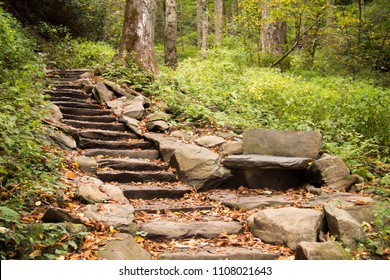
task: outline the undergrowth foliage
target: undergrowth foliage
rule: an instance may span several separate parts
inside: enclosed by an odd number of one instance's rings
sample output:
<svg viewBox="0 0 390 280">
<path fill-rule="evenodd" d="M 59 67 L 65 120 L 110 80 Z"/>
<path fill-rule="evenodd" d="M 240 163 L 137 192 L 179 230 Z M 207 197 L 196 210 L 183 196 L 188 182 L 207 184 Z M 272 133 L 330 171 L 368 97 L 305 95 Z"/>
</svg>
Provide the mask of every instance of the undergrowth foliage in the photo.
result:
<svg viewBox="0 0 390 280">
<path fill-rule="evenodd" d="M 206 120 L 223 126 L 228 125 L 241 129 L 257 127 L 271 129 L 302 130 L 321 130 L 324 137 L 324 149 L 341 156 L 354 166 L 360 165 L 366 156 L 380 156 L 383 161 L 389 161 L 390 127 L 390 93 L 388 89 L 378 87 L 368 80 L 354 80 L 348 77 L 328 76 L 315 76 L 311 77 L 281 72 L 276 69 L 243 66 L 236 63 L 234 53 L 224 49 L 209 51 L 208 60 L 195 58 L 183 61 L 176 72 L 163 67 L 159 79 L 156 80 L 153 94 L 167 101 L 180 120 L 193 121 Z"/>
<path fill-rule="evenodd" d="M 20 218 L 21 214 L 29 212 L 37 201 L 49 204 L 53 194 L 58 187 L 58 170 L 61 164 L 58 153 L 50 147 L 43 137 L 45 133 L 42 124 L 43 117 L 49 111 L 43 95 L 43 72 L 44 66 L 43 61 L 35 52 L 36 46 L 33 40 L 27 36 L 18 22 L 0 7 L 0 158 L 0 258 L 26 258 L 25 253 L 30 253 L 36 240 L 26 237 L 26 226 L 22 224 Z"/>
</svg>

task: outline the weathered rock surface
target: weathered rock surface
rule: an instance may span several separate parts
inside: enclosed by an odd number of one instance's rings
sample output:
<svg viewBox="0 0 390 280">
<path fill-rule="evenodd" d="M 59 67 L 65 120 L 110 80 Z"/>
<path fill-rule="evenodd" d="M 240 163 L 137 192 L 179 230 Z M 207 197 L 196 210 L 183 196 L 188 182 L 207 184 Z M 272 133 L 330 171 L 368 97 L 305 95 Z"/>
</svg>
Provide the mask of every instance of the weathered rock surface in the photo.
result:
<svg viewBox="0 0 390 280">
<path fill-rule="evenodd" d="M 219 164 L 219 155 L 205 148 L 194 145 L 184 145 L 177 148 L 171 156 L 170 165 L 176 168 L 180 180 L 193 186 L 198 190 L 202 189 L 202 190 L 219 187 L 223 182 L 231 177 L 230 171 Z"/>
<path fill-rule="evenodd" d="M 290 198 L 290 199 L 285 195 L 255 195 L 257 196 L 252 195 L 248 196 L 230 193 L 230 192 L 219 191 L 209 195 L 208 198 L 211 200 L 220 202 L 224 205 L 231 208 L 236 209 L 251 210 L 257 208 L 269 207 L 288 206 L 294 204 L 294 200 Z"/>
<path fill-rule="evenodd" d="M 80 156 L 76 158 L 75 161 L 77 163 L 78 167 L 82 172 L 87 173 L 96 173 L 97 163 L 95 159 L 90 157 L 89 157 Z"/>
<path fill-rule="evenodd" d="M 285 208 L 262 210 L 255 214 L 254 214 L 247 219 L 248 224 L 255 236 L 260 238 L 264 242 L 280 245 L 285 245 L 294 250 L 295 250 L 299 242 L 304 241 L 316 242 L 318 234 L 322 225 L 323 213 L 312 209 L 301 209 L 290 207 Z"/>
<path fill-rule="evenodd" d="M 145 100 L 143 96 L 138 96 L 126 102 L 127 105 L 124 107 L 121 113 L 121 115 L 139 120 L 144 116 L 145 112 L 144 104 L 144 100 Z"/>
<path fill-rule="evenodd" d="M 60 131 L 56 131 L 52 130 L 50 133 L 49 137 L 53 140 L 56 145 L 61 148 L 67 150 L 73 150 L 77 149 L 77 145 L 76 142 L 73 137 L 70 136 L 65 134 Z"/>
<path fill-rule="evenodd" d="M 119 121 L 126 125 L 130 130 L 136 134 L 141 136 L 142 134 L 142 133 L 141 129 L 139 125 L 139 121 L 133 118 L 131 118 L 123 115 L 119 117 Z"/>
<path fill-rule="evenodd" d="M 319 206 L 323 205 L 327 203 L 336 204 L 340 206 L 341 207 L 347 207 L 355 205 L 356 203 L 361 204 L 373 204 L 374 202 L 370 197 L 352 194 L 351 193 L 347 193 L 337 192 L 339 193 L 335 193 L 329 194 L 323 193 L 320 195 L 310 199 L 308 202 L 309 207 L 310 206 Z"/>
<path fill-rule="evenodd" d="M 362 238 L 364 236 L 364 232 L 362 231 L 361 224 L 355 219 L 346 211 L 337 207 L 336 205 L 329 204 L 324 205 L 324 209 L 330 233 L 338 238 L 341 242 L 350 247 L 353 248 L 356 246 L 356 239 Z"/>
<path fill-rule="evenodd" d="M 239 155 L 243 153 L 243 142 L 242 140 L 239 140 L 235 141 L 228 141 L 222 144 L 221 149 L 221 154 L 226 155 Z"/>
<path fill-rule="evenodd" d="M 258 249 L 253 248 L 247 249 L 248 248 L 232 247 L 220 247 L 218 248 L 209 248 L 196 253 L 178 252 L 165 252 L 159 255 L 157 259 L 164 260 L 276 260 L 279 256 L 278 254 L 270 253 L 266 253 Z"/>
<path fill-rule="evenodd" d="M 344 249 L 340 243 L 333 241 L 321 242 L 309 242 L 303 241 L 298 244 L 295 255 L 295 260 L 351 260 L 352 258 L 351 254 Z"/>
<path fill-rule="evenodd" d="M 304 132 L 283 131 L 251 129 L 243 133 L 244 154 L 250 154 L 271 155 L 275 156 L 298 157 L 315 158 L 318 156 L 321 146 L 322 137 L 320 131 Z"/>
<path fill-rule="evenodd" d="M 262 155 L 254 154 L 246 155 L 232 155 L 225 158 L 223 162 L 224 166 L 229 167 L 227 168 L 244 169 L 258 167 L 262 169 L 306 169 L 309 165 L 312 160 L 309 158 L 289 157 L 275 156 Z"/>
<path fill-rule="evenodd" d="M 153 222 L 142 224 L 140 228 L 143 231 L 148 232 L 148 238 L 155 238 L 178 239 L 188 238 L 196 236 L 197 237 L 212 238 L 217 236 L 224 232 L 228 234 L 236 234 L 241 231 L 242 227 L 239 222 L 225 222 L 221 221 L 199 222 L 185 223 L 165 221 L 159 222 Z"/>
<path fill-rule="evenodd" d="M 105 80 L 104 83 L 107 88 L 115 93 L 120 96 L 126 96 L 128 95 L 124 89 L 116 83 L 114 82 Z"/>
<path fill-rule="evenodd" d="M 225 140 L 224 138 L 212 135 L 208 135 L 199 138 L 194 141 L 197 145 L 208 148 L 211 148 L 220 145 L 225 142 Z"/>
<path fill-rule="evenodd" d="M 92 184 L 85 184 L 79 186 L 76 192 L 76 195 L 84 200 L 89 203 L 94 203 L 107 201 L 111 198 L 106 194 L 104 193 L 100 190 L 99 186 Z"/>
<path fill-rule="evenodd" d="M 106 194 L 107 194 L 110 199 L 111 200 L 116 202 L 120 204 L 129 204 L 129 202 L 127 198 L 124 195 L 123 191 L 119 187 L 111 185 L 101 185 L 100 188 L 100 190 Z"/>
<path fill-rule="evenodd" d="M 313 163 L 310 167 L 310 179 L 313 184 L 319 185 L 326 184 L 329 188 L 339 190 L 343 189 L 348 190 L 356 182 L 356 178 L 350 175 L 350 170 L 339 156 L 323 156 L 322 158 L 315 161 Z"/>
<path fill-rule="evenodd" d="M 119 233 L 114 236 L 118 239 L 109 241 L 107 245 L 102 249 L 97 252 L 98 258 L 106 260 L 151 260 L 151 256 L 149 252 L 142 248 L 134 239 L 131 235 L 123 233 Z"/>
<path fill-rule="evenodd" d="M 58 121 L 63 118 L 63 116 L 61 112 L 59 107 L 56 105 L 52 103 L 50 107 L 52 108 L 50 108 L 51 110 L 51 114 L 52 118 Z"/>
<path fill-rule="evenodd" d="M 94 87 L 92 91 L 97 101 L 101 104 L 105 104 L 106 102 L 111 100 L 115 98 L 114 93 L 107 88 L 103 82 L 98 82 Z"/>
<path fill-rule="evenodd" d="M 163 132 L 169 129 L 170 128 L 169 124 L 165 121 L 161 120 L 156 120 L 154 121 L 150 121 L 146 122 L 146 127 L 149 131 L 154 132 Z"/>
<path fill-rule="evenodd" d="M 86 206 L 83 212 L 84 216 L 89 219 L 93 219 L 104 224 L 108 226 L 112 226 L 116 229 L 122 232 L 133 233 L 137 230 L 134 221 L 134 207 L 130 205 L 106 204 L 91 204 Z"/>
<path fill-rule="evenodd" d="M 165 162 L 169 162 L 171 158 L 172 155 L 176 149 L 186 146 L 187 144 L 180 142 L 178 142 L 176 138 L 154 133 L 146 133 L 144 136 L 148 139 L 154 142 L 158 147 L 163 159 Z"/>
</svg>

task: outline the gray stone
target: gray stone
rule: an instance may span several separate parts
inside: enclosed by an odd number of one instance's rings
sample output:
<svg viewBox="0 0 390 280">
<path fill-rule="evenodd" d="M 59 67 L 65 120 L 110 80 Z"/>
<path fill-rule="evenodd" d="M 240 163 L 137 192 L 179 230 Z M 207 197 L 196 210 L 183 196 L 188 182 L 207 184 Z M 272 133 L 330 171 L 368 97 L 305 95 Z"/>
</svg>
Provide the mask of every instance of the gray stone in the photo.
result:
<svg viewBox="0 0 390 280">
<path fill-rule="evenodd" d="M 287 246 L 292 249 L 295 250 L 299 242 L 304 241 L 309 241 L 313 242 L 317 240 L 318 234 L 322 226 L 322 222 L 324 214 L 318 211 L 311 209 L 300 209 L 292 207 L 286 207 L 288 208 L 271 209 L 263 210 L 248 217 L 247 222 L 254 235 L 262 240 L 263 242 Z"/>
<path fill-rule="evenodd" d="M 76 157 L 75 162 L 77 163 L 78 167 L 82 172 L 87 173 L 96 173 L 97 163 L 95 159 L 90 157 L 80 156 L 81 157 Z"/>
<path fill-rule="evenodd" d="M 170 115 L 164 112 L 155 112 L 150 114 L 145 117 L 145 122 L 157 121 L 159 120 L 168 121 L 170 119 Z"/>
<path fill-rule="evenodd" d="M 165 221 L 145 223 L 141 225 L 140 229 L 148 233 L 147 237 L 154 238 L 177 239 L 195 237 L 212 238 L 216 237 L 225 231 L 228 234 L 236 234 L 240 232 L 242 228 L 241 224 L 237 222 L 212 221 L 206 222 L 193 222 L 185 223 Z"/>
<path fill-rule="evenodd" d="M 83 73 L 79 76 L 81 80 L 82 79 L 88 79 L 93 77 L 93 73 L 89 72 L 85 72 Z"/>
<path fill-rule="evenodd" d="M 53 129 L 50 133 L 50 137 L 54 142 L 57 146 L 65 150 L 73 150 L 77 149 L 77 145 L 75 140 L 74 139 L 74 138 L 59 131 L 54 131 Z"/>
<path fill-rule="evenodd" d="M 222 144 L 221 149 L 221 154 L 226 155 L 239 155 L 243 153 L 243 141 L 241 140 L 237 140 L 239 141 L 228 141 Z"/>
<path fill-rule="evenodd" d="M 364 237 L 364 233 L 359 222 L 355 219 L 346 211 L 337 207 L 336 205 L 329 204 L 324 205 L 324 209 L 330 233 L 335 236 L 343 243 L 351 248 L 355 248 L 356 244 L 356 240 Z"/>
<path fill-rule="evenodd" d="M 343 189 L 348 190 L 355 182 L 356 178 L 350 175 L 350 170 L 339 156 L 325 156 L 320 159 L 314 161 L 309 170 L 309 175 L 310 181 L 314 184 L 326 184 L 329 188 L 339 190 Z"/>
<path fill-rule="evenodd" d="M 230 130 L 226 131 L 217 131 L 215 134 L 215 135 L 226 139 L 230 139 L 234 138 L 239 137 L 236 133 Z"/>
<path fill-rule="evenodd" d="M 351 260 L 352 258 L 351 254 L 342 247 L 340 243 L 334 241 L 320 242 L 322 243 L 316 242 L 307 242 L 303 241 L 298 244 L 295 254 L 295 259 L 298 260 Z"/>
<path fill-rule="evenodd" d="M 224 138 L 212 135 L 208 135 L 199 138 L 194 141 L 197 145 L 208 148 L 211 148 L 220 145 L 225 142 Z"/>
<path fill-rule="evenodd" d="M 111 100 L 115 98 L 113 92 L 108 89 L 103 82 L 98 82 L 94 87 L 92 92 L 97 101 L 101 104 L 105 104 L 106 102 Z"/>
<path fill-rule="evenodd" d="M 136 134 L 141 136 L 142 134 L 142 133 L 141 129 L 139 125 L 139 121 L 133 118 L 131 118 L 123 115 L 119 117 L 119 121 L 126 125 L 130 130 Z"/>
<path fill-rule="evenodd" d="M 310 158 L 290 157 L 275 156 L 252 154 L 248 155 L 232 155 L 225 158 L 223 162 L 224 166 L 229 167 L 227 168 L 242 169 L 254 168 L 257 167 L 263 169 L 306 169 L 312 161 Z"/>
<path fill-rule="evenodd" d="M 207 248 L 207 250 L 203 250 L 195 253 L 179 252 L 165 252 L 159 255 L 158 258 L 160 260 L 274 260 L 278 258 L 280 254 L 271 253 L 267 253 L 255 248 L 228 247 L 219 247 L 217 248 Z"/>
<path fill-rule="evenodd" d="M 52 103 L 51 102 L 50 108 L 51 106 L 50 110 L 51 108 L 51 114 L 52 118 L 58 121 L 63 118 L 63 116 L 61 112 L 59 107 L 56 105 Z"/>
<path fill-rule="evenodd" d="M 107 194 L 111 200 L 118 202 L 120 204 L 129 204 L 129 202 L 127 198 L 125 197 L 123 192 L 122 189 L 116 186 L 110 185 L 101 185 L 100 188 L 100 190 Z"/>
<path fill-rule="evenodd" d="M 179 148 L 182 147 L 186 146 L 187 144 L 180 142 L 178 142 L 176 138 L 163 135 L 164 134 L 146 133 L 144 136 L 148 139 L 154 142 L 159 148 L 160 152 L 162 155 L 163 159 L 165 162 L 169 162 L 174 151 Z"/>
<path fill-rule="evenodd" d="M 231 178 L 231 174 L 229 170 L 220 165 L 220 160 L 219 155 L 205 148 L 194 145 L 180 145 L 174 152 L 171 157 L 170 164 L 172 167 L 176 168 L 180 180 L 193 186 L 198 190 L 204 190 L 212 188 L 216 188 L 222 184 L 227 179 Z"/>
<path fill-rule="evenodd" d="M 290 131 L 262 130 L 255 129 L 244 132 L 243 136 L 244 154 L 255 154 L 279 156 L 294 157 L 303 157 L 315 159 L 318 156 L 321 146 L 322 135 L 319 131 L 306 132 Z"/>
<path fill-rule="evenodd" d="M 76 192 L 76 195 L 80 197 L 89 203 L 93 203 L 100 202 L 108 201 L 110 198 L 107 194 L 103 193 L 100 189 L 99 186 L 92 184 L 85 184 L 79 186 Z"/>
<path fill-rule="evenodd" d="M 106 103 L 107 107 L 111 108 L 112 109 L 119 108 L 126 104 L 126 103 L 128 100 L 128 98 L 124 96 L 123 97 L 117 98 L 113 100 L 107 101 Z"/>
<path fill-rule="evenodd" d="M 122 233 L 118 233 L 115 235 L 116 239 L 114 240 L 110 240 L 106 246 L 98 251 L 97 254 L 100 259 L 109 260 L 151 260 L 151 256 L 149 252 L 144 249 L 134 240 L 133 236 L 126 234 Z"/>
<path fill-rule="evenodd" d="M 114 82 L 105 80 L 104 83 L 108 89 L 109 89 L 118 95 L 123 96 L 127 96 L 130 94 L 127 94 L 125 90 L 120 86 Z"/>
<path fill-rule="evenodd" d="M 321 188 L 317 188 L 312 185 L 307 183 L 307 184 L 304 185 L 305 192 L 306 191 L 316 195 L 320 195 L 322 194 L 322 190 Z"/>
<path fill-rule="evenodd" d="M 123 109 L 121 114 L 124 116 L 132 118 L 139 120 L 143 117 L 145 113 L 144 102 L 144 97 L 142 96 L 137 96 L 125 103 L 127 104 Z"/>
<path fill-rule="evenodd" d="M 162 132 L 168 130 L 170 126 L 169 125 L 166 121 L 160 120 L 156 120 L 158 121 L 150 121 L 146 122 L 146 127 L 149 131 L 154 132 Z"/>
<path fill-rule="evenodd" d="M 244 196 L 246 195 L 235 194 L 228 192 L 219 191 L 208 196 L 209 200 L 217 201 L 226 206 L 235 209 L 251 210 L 257 208 L 273 207 L 288 206 L 294 204 L 294 200 L 288 200 L 286 195 L 260 195 L 262 194 L 256 195 L 250 195 Z"/>
<path fill-rule="evenodd" d="M 310 206 L 320 206 L 324 204 L 328 203 L 340 206 L 341 207 L 347 207 L 355 205 L 355 203 L 371 204 L 375 202 L 370 198 L 370 197 L 352 194 L 350 193 L 345 193 L 339 192 L 337 193 L 333 193 L 329 194 L 323 193 L 320 195 L 310 199 L 307 203 Z"/>
<path fill-rule="evenodd" d="M 177 130 L 178 131 L 174 131 L 170 133 L 171 136 L 183 139 L 183 140 L 188 141 L 192 139 L 192 134 L 183 131 Z"/>
<path fill-rule="evenodd" d="M 130 205 L 106 204 L 91 204 L 86 206 L 83 213 L 86 218 L 95 220 L 104 224 L 104 225 L 111 226 L 118 230 L 122 232 L 132 233 L 136 231 L 136 227 L 134 221 L 134 207 Z"/>
</svg>

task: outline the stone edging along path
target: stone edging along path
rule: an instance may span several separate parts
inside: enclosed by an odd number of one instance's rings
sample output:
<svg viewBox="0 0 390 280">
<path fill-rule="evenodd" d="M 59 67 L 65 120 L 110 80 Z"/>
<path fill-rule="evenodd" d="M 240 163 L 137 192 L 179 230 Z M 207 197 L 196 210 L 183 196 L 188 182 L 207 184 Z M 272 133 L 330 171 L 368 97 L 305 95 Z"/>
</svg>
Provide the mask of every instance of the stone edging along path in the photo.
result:
<svg viewBox="0 0 390 280">
<path fill-rule="evenodd" d="M 216 131 L 212 134 L 200 136 L 184 131 L 169 129 L 169 108 L 162 102 L 153 102 L 141 94 L 108 81 L 97 78 L 87 69 L 48 72 L 48 93 L 52 104 L 52 117 L 46 120 L 47 124 L 56 130 L 51 130 L 50 137 L 57 145 L 72 152 L 81 175 L 74 178 L 65 178 L 77 187 L 75 194 L 83 203 L 76 218 L 62 209 L 49 208 L 42 219 L 43 222 L 61 222 L 82 223 L 89 219 L 98 221 L 118 231 L 117 237 L 97 252 L 100 259 L 293 259 L 351 259 L 350 249 L 356 249 L 356 239 L 364 236 L 360 224 L 373 221 L 374 200 L 366 195 L 342 191 L 351 188 L 356 188 L 357 178 L 350 175 L 348 169 L 340 158 L 328 155 L 318 156 L 321 138 L 318 132 L 307 135 L 284 132 L 251 130 L 240 136 L 231 131 Z M 282 151 L 269 147 L 272 151 L 263 151 L 268 137 L 272 143 L 286 138 L 291 146 L 281 143 Z M 297 189 L 287 189 L 293 181 L 298 183 Z M 261 184 L 274 184 L 274 189 L 265 189 Z M 311 150 L 293 148 L 313 146 Z"/>
</svg>

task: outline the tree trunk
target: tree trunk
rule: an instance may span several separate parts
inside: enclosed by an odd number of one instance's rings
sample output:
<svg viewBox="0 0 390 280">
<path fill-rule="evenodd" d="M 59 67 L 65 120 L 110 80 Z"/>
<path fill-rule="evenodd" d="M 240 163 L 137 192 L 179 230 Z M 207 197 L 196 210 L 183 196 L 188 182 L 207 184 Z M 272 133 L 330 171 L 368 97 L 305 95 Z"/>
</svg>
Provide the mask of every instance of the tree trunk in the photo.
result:
<svg viewBox="0 0 390 280">
<path fill-rule="evenodd" d="M 208 29 L 208 0 L 197 0 L 197 21 L 198 43 L 198 47 L 200 47 L 202 51 L 202 58 L 206 58 L 207 41 Z"/>
<path fill-rule="evenodd" d="M 215 27 L 215 38 L 217 45 L 220 45 L 222 40 L 222 35 L 223 15 L 223 0 L 215 0 L 214 3 L 214 7 Z"/>
<path fill-rule="evenodd" d="M 165 19 L 165 29 L 164 33 L 165 33 L 164 39 L 165 51 L 165 64 L 173 69 L 177 68 L 177 5 L 176 0 L 166 0 Z"/>
<path fill-rule="evenodd" d="M 139 65 L 141 69 L 152 72 L 153 74 L 157 74 L 157 61 L 155 55 L 154 42 L 156 18 L 157 4 L 156 0 L 126 0 L 124 23 L 121 37 L 116 58 L 133 62 Z"/>
<path fill-rule="evenodd" d="M 262 48 L 262 53 L 268 53 L 274 55 L 283 55 L 286 47 L 287 39 L 287 25 L 285 21 L 280 21 L 277 19 L 273 19 L 270 17 L 266 1 L 263 1 L 262 6 L 262 18 L 263 20 L 261 32 Z"/>
</svg>

